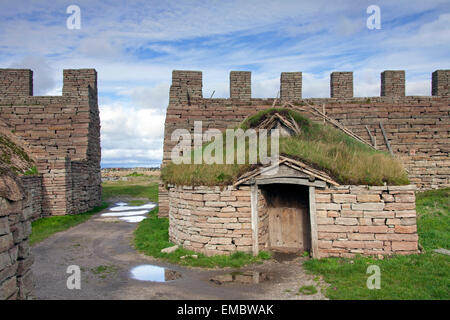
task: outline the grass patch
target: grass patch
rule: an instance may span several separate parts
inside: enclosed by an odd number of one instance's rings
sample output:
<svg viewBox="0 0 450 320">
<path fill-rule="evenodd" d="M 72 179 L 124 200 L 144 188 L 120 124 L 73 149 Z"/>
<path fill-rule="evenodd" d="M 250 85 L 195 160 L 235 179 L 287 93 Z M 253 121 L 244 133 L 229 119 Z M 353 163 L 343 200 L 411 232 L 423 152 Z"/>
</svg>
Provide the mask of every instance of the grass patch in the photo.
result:
<svg viewBox="0 0 450 320">
<path fill-rule="evenodd" d="M 32 176 L 38 175 L 38 171 L 36 166 L 34 166 L 32 167 L 26 171 L 25 170 L 24 175 L 29 176 L 31 175 Z"/>
<path fill-rule="evenodd" d="M 129 200 L 128 202 L 127 200 L 127 205 L 130 206 L 139 206 L 143 205 L 147 203 L 147 201 L 143 200 Z"/>
<path fill-rule="evenodd" d="M 73 215 L 57 216 L 45 217 L 32 222 L 32 232 L 30 236 L 30 246 L 38 243 L 58 232 L 64 231 L 72 227 L 84 222 L 90 218 L 93 214 L 97 213 L 106 208 L 107 208 L 108 204 L 107 203 L 103 203 L 99 206 L 90 211 L 84 213 Z"/>
<path fill-rule="evenodd" d="M 354 259 L 329 258 L 318 260 L 305 261 L 304 266 L 307 270 L 316 274 L 321 274 L 323 278 L 330 286 L 325 290 L 325 294 L 332 299 L 425 299 L 429 300 L 439 299 L 446 300 L 450 299 L 450 257 L 432 252 L 432 249 L 444 247 L 448 249 L 450 229 L 449 218 L 449 188 L 445 189 L 418 193 L 416 202 L 418 217 L 417 223 L 418 227 L 419 241 L 426 250 L 425 254 L 404 256 L 398 255 L 380 260 L 367 257 L 358 257 Z M 369 290 L 365 284 L 370 274 L 366 274 L 368 265 L 379 265 L 381 272 L 381 290 Z"/>
<path fill-rule="evenodd" d="M 145 198 L 151 201 L 156 202 L 158 201 L 158 184 L 154 177 L 135 177 L 128 181 L 114 181 L 104 182 L 102 185 L 102 196 L 105 201 L 111 198 L 123 196 L 129 197 L 140 198 Z"/>
<path fill-rule="evenodd" d="M 132 173 L 127 175 L 127 177 L 138 177 L 145 176 L 145 175 L 141 173 L 134 172 Z"/>
<path fill-rule="evenodd" d="M 317 293 L 318 292 L 316 287 L 313 285 L 306 285 L 308 286 L 303 286 L 299 288 L 299 293 L 305 295 L 312 295 Z"/>
<path fill-rule="evenodd" d="M 103 279 L 105 279 L 108 275 L 116 273 L 118 271 L 118 267 L 109 265 L 100 265 L 100 266 L 93 268 L 90 269 L 92 273 L 93 273 Z"/>
<path fill-rule="evenodd" d="M 171 263 L 188 266 L 212 268 L 217 267 L 233 267 L 238 268 L 251 263 L 261 263 L 263 260 L 271 258 L 270 253 L 262 251 L 258 256 L 254 257 L 253 255 L 241 252 L 236 252 L 230 255 L 219 255 L 208 257 L 203 254 L 182 248 L 178 248 L 175 252 L 169 254 L 160 252 L 163 249 L 174 245 L 169 240 L 168 230 L 169 222 L 167 218 L 157 218 L 158 207 L 150 212 L 148 217 L 140 223 L 134 234 L 135 235 L 134 242 L 135 248 L 144 254 L 165 260 Z M 181 256 L 198 255 L 197 259 L 190 257 L 181 260 Z"/>
<path fill-rule="evenodd" d="M 440 248 L 450 249 L 450 188 L 445 188 L 447 189 L 434 190 L 418 193 L 416 197 L 416 209 L 418 220 L 418 227 L 419 241 L 425 250 Z"/>
<path fill-rule="evenodd" d="M 409 184 L 407 174 L 399 161 L 386 152 L 372 149 L 368 146 L 352 138 L 334 127 L 313 121 L 290 109 L 284 108 L 271 108 L 259 112 L 243 121 L 239 128 L 244 130 L 255 127 L 276 112 L 282 114 L 288 118 L 294 118 L 301 130 L 301 135 L 289 137 L 280 137 L 280 154 L 303 161 L 318 169 L 326 172 L 341 184 L 383 185 L 385 183 L 389 185 L 402 185 Z M 181 185 L 225 185 L 233 183 L 240 175 L 253 167 L 249 163 L 248 157 L 249 151 L 249 142 L 247 138 L 245 144 L 246 156 L 246 164 L 180 164 L 169 163 L 161 171 L 161 179 L 167 183 Z M 224 154 L 226 139 L 223 135 Z M 202 146 L 204 150 L 213 142 Z M 223 157 L 225 163 L 226 153 Z M 193 152 L 190 158 L 193 159 Z M 237 147 L 235 142 L 235 152 Z"/>
<path fill-rule="evenodd" d="M 17 145 L 6 137 L 7 136 L 0 135 L 0 164 L 7 167 L 19 175 L 23 174 L 31 170 L 32 171 L 36 170 L 36 175 L 37 172 L 34 161 L 30 158 L 23 148 Z"/>
</svg>

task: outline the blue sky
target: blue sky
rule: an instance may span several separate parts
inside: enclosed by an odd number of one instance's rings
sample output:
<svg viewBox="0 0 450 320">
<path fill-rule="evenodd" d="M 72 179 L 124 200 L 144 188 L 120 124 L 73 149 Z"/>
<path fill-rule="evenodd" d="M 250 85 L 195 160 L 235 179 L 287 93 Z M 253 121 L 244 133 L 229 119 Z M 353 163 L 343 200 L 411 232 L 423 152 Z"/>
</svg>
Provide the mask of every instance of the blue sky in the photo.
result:
<svg viewBox="0 0 450 320">
<path fill-rule="evenodd" d="M 203 70 L 204 96 L 229 97 L 229 70 L 252 70 L 252 97 L 275 97 L 279 89 L 279 76 L 282 71 L 303 71 L 303 97 L 329 97 L 329 74 L 333 71 L 354 71 L 354 96 L 378 96 L 380 91 L 380 72 L 389 69 L 406 69 L 406 95 L 431 95 L 431 72 L 437 69 L 450 69 L 450 1 L 444 1 L 331 1 L 245 0 L 237 1 L 114 1 L 0 0 L 0 67 L 30 68 L 34 70 L 35 95 L 60 95 L 62 86 L 62 70 L 66 68 L 96 68 L 99 76 L 99 102 L 102 125 L 102 166 L 140 166 L 159 165 L 161 161 L 165 111 L 167 107 L 172 69 Z M 369 5 L 378 5 L 381 11 L 381 30 L 369 30 L 365 24 L 369 15 L 365 12 Z M 77 4 L 81 10 L 81 30 L 68 30 L 66 7 Z"/>
</svg>

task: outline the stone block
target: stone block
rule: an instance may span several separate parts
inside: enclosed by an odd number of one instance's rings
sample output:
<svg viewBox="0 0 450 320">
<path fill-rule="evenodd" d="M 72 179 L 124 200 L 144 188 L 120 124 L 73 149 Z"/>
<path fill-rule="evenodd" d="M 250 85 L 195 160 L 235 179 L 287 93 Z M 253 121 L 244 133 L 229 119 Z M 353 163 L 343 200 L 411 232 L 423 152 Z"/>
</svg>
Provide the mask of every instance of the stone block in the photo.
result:
<svg viewBox="0 0 450 320">
<path fill-rule="evenodd" d="M 417 226 L 415 225 L 406 226 L 400 225 L 396 225 L 395 228 L 395 233 L 416 233 L 417 231 Z"/>
<path fill-rule="evenodd" d="M 352 210 L 356 210 L 357 211 L 361 210 L 366 211 L 381 211 L 385 208 L 385 204 L 380 202 L 369 202 L 365 203 L 356 203 L 352 204 Z"/>
<path fill-rule="evenodd" d="M 399 241 L 392 241 L 392 250 L 395 251 L 413 251 L 418 250 L 418 246 L 417 242 Z"/>
</svg>

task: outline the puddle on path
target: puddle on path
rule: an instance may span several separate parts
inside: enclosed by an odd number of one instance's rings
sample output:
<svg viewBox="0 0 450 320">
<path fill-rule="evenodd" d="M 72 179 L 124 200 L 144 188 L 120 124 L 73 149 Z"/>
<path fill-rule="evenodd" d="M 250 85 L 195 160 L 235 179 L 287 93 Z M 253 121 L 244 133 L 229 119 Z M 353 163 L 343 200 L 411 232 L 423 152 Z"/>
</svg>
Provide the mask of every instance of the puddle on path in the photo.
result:
<svg viewBox="0 0 450 320">
<path fill-rule="evenodd" d="M 142 221 L 147 217 L 143 216 L 140 216 L 140 215 L 138 216 L 122 217 L 119 218 L 120 220 L 125 221 L 131 223 L 137 223 Z"/>
<path fill-rule="evenodd" d="M 152 265 L 141 265 L 134 267 L 131 271 L 131 277 L 134 279 L 143 281 L 162 282 L 166 282 L 175 280 L 181 278 L 181 274 L 175 271 L 161 267 Z"/>
<path fill-rule="evenodd" d="M 147 210 L 138 210 L 136 211 L 115 212 L 107 212 L 102 214 L 101 216 L 104 217 L 119 217 L 136 216 L 145 214 L 149 211 Z"/>
<path fill-rule="evenodd" d="M 143 205 L 137 206 L 130 206 L 125 202 L 118 202 L 114 204 L 114 207 L 108 209 L 108 211 L 100 215 L 102 221 L 106 221 L 110 218 L 116 218 L 119 220 L 131 223 L 136 223 L 140 222 L 145 219 L 149 211 L 157 206 L 157 204 L 152 202 L 147 203 Z"/>
<path fill-rule="evenodd" d="M 150 210 L 156 207 L 156 204 L 154 203 L 146 203 L 148 204 L 137 206 L 131 206 L 123 205 L 119 205 L 115 207 L 110 208 L 109 211 L 114 212 L 126 211 L 137 210 L 141 210 L 143 209 Z"/>
<path fill-rule="evenodd" d="M 219 285 L 226 284 L 257 284 L 266 281 L 271 280 L 272 276 L 268 273 L 255 271 L 248 271 L 244 272 L 236 272 L 218 275 L 211 278 L 210 281 L 214 283 Z"/>
<path fill-rule="evenodd" d="M 119 202 L 114 204 L 116 205 L 114 206 L 125 206 L 128 204 L 124 202 Z"/>
</svg>

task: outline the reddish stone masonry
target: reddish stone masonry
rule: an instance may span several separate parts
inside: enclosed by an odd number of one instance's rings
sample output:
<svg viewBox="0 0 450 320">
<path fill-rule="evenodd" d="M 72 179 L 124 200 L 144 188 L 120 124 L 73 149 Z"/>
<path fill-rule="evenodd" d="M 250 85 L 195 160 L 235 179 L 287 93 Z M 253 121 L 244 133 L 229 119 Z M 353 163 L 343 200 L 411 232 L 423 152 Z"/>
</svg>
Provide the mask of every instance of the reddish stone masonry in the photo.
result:
<svg viewBox="0 0 450 320">
<path fill-rule="evenodd" d="M 12 134 L 19 146 L 23 147 L 34 161 L 40 174 L 42 189 L 40 203 L 36 208 L 40 208 L 39 215 L 57 215 L 74 214 L 87 211 L 100 204 L 101 200 L 101 185 L 100 162 L 101 157 L 100 134 L 100 124 L 97 88 L 97 72 L 93 69 L 64 70 L 62 96 L 33 96 L 33 74 L 32 70 L 14 69 L 0 69 L 0 134 Z M 27 181 L 34 186 L 40 182 Z M 36 192 L 36 202 L 39 200 Z"/>
<path fill-rule="evenodd" d="M 406 186 L 348 186 L 328 187 L 324 189 L 315 188 L 315 212 L 308 212 L 315 217 L 311 226 L 312 249 L 315 258 L 330 257 L 352 257 L 357 254 L 373 256 L 396 254 L 411 254 L 418 253 L 418 241 L 415 205 L 415 185 Z M 227 254 L 237 251 L 251 252 L 254 236 L 252 230 L 252 214 L 251 191 L 249 186 L 241 186 L 239 190 L 232 187 L 182 186 L 169 185 L 169 216 L 170 224 L 169 233 L 170 241 L 192 250 L 210 255 L 215 254 Z M 258 190 L 258 238 L 258 250 L 270 248 L 268 233 L 269 225 L 266 202 L 262 193 Z"/>
<path fill-rule="evenodd" d="M 0 167 L 0 300 L 30 299 L 34 285 L 31 267 L 34 261 L 33 257 L 30 253 L 30 247 L 28 241 L 31 231 L 31 221 L 33 214 L 33 208 L 35 204 L 33 200 L 34 195 L 29 190 L 25 189 L 21 179 L 11 173 L 7 174 L 2 173 L 2 167 Z"/>
<path fill-rule="evenodd" d="M 170 223 L 169 232 L 170 241 L 189 249 L 210 255 L 215 254 L 227 254 L 237 251 L 252 252 L 252 241 L 250 187 L 242 187 L 238 190 L 232 187 L 204 186 L 193 187 L 187 186 L 169 186 L 169 219 Z M 264 247 L 266 230 L 263 223 L 259 228 L 260 238 L 260 248 Z M 259 192 L 260 214 L 260 220 L 265 220 L 264 199 Z"/>
<path fill-rule="evenodd" d="M 450 91 L 450 70 L 436 70 L 432 75 L 431 96 L 405 96 L 405 72 L 401 70 L 389 70 L 380 74 L 380 83 L 381 95 L 374 97 L 353 97 L 353 75 L 350 71 L 333 73 L 330 78 L 330 98 L 316 98 L 302 99 L 302 72 L 290 73 L 282 73 L 280 84 L 280 100 L 291 100 L 298 104 L 305 102 L 320 106 L 326 115 L 336 120 L 367 141 L 372 141 L 369 132 L 374 136 L 378 150 L 388 150 L 380 125 L 381 122 L 393 151 L 408 171 L 410 182 L 422 190 L 450 187 L 450 105 L 449 101 Z M 203 130 L 214 128 L 222 130 L 235 127 L 250 115 L 278 104 L 279 100 L 255 98 L 251 96 L 251 73 L 230 72 L 230 99 L 203 98 L 202 71 L 185 71 L 173 70 L 169 104 L 165 121 L 163 165 L 170 160 L 171 150 L 177 143 L 171 140 L 171 135 L 174 130 L 182 128 L 193 131 L 194 121 L 203 121 Z M 167 191 L 162 185 L 159 190 L 160 198 L 159 216 L 168 216 L 168 200 Z M 309 112 L 305 116 L 312 117 Z"/>
<path fill-rule="evenodd" d="M 352 257 L 356 254 L 369 255 L 409 254 L 418 253 L 418 241 L 415 204 L 415 186 L 408 186 L 341 186 L 323 190 L 316 190 L 316 207 L 319 257 L 337 256 L 342 257 Z"/>
</svg>

